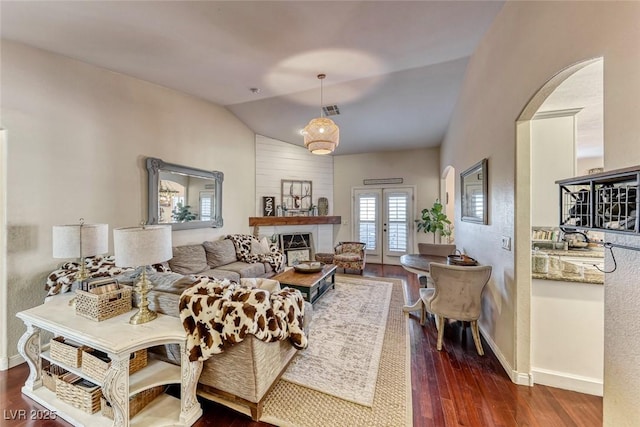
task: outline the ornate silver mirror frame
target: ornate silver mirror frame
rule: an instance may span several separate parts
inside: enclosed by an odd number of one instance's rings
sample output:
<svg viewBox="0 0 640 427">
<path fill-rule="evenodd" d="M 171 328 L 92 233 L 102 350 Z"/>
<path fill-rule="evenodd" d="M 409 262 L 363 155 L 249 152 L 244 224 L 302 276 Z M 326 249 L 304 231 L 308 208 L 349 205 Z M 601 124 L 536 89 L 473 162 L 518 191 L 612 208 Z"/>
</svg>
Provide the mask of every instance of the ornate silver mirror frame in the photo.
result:
<svg viewBox="0 0 640 427">
<path fill-rule="evenodd" d="M 487 215 L 488 211 L 487 199 L 488 195 L 488 162 L 486 158 L 460 173 L 461 183 L 461 217 L 462 221 L 484 224 L 488 224 L 488 219 Z"/>
<path fill-rule="evenodd" d="M 222 209 L 222 185 L 224 178 L 224 173 L 217 171 L 208 171 L 164 162 L 160 159 L 150 157 L 145 160 L 148 173 L 148 224 L 170 224 L 173 230 L 178 230 L 209 227 L 218 228 L 223 226 Z M 194 208 L 196 212 L 189 211 L 195 202 L 199 204 Z M 176 186 L 169 185 L 175 181 Z M 180 205 L 176 208 L 176 201 Z M 207 220 L 200 220 L 203 216 Z"/>
</svg>

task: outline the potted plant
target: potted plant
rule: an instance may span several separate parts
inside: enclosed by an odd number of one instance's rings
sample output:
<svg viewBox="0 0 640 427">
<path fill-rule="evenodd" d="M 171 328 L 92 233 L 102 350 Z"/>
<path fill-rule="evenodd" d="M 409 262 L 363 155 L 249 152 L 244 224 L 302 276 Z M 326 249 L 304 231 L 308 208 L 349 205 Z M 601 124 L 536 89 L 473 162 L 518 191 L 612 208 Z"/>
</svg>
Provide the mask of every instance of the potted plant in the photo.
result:
<svg viewBox="0 0 640 427">
<path fill-rule="evenodd" d="M 451 235 L 451 231 L 450 226 L 451 222 L 443 211 L 443 206 L 437 198 L 433 205 L 430 209 L 424 208 L 421 213 L 421 219 L 414 220 L 417 224 L 417 230 L 418 232 L 422 231 L 426 233 L 433 233 L 433 242 L 435 243 L 436 234 L 443 236 L 447 236 Z"/>
<path fill-rule="evenodd" d="M 186 222 L 191 221 L 196 219 L 197 215 L 190 211 L 191 206 L 189 205 L 183 206 L 182 203 L 177 203 L 176 208 L 172 212 L 172 216 L 174 221 L 181 222 Z"/>
</svg>

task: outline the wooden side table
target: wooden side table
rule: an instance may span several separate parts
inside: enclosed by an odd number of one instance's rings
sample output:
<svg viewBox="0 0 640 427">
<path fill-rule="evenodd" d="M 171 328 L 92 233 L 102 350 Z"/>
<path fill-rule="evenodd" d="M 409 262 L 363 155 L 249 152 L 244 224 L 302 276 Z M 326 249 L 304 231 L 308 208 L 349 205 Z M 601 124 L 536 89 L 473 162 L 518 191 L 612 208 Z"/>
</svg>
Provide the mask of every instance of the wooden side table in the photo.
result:
<svg viewBox="0 0 640 427">
<path fill-rule="evenodd" d="M 181 400 L 163 393 L 134 417 L 136 426 L 170 425 L 191 426 L 202 414 L 202 410 L 196 398 L 196 386 L 202 367 L 202 362 L 190 362 L 186 353 L 186 335 L 178 318 L 159 314 L 157 319 L 141 325 L 129 325 L 130 312 L 99 322 L 95 322 L 76 315 L 74 309 L 68 304 L 73 295 L 69 294 L 56 297 L 42 305 L 17 313 L 17 317 L 23 320 L 28 329 L 19 340 L 18 350 L 30 366 L 30 373 L 22 389 L 23 393 L 75 426 L 129 426 L 129 398 L 136 393 L 159 385 L 177 383 L 181 384 Z M 90 415 L 57 399 L 54 393 L 43 386 L 41 374 L 41 359 L 51 360 L 47 346 L 42 346 L 40 333 L 42 329 L 75 342 L 107 353 L 112 362 L 103 381 L 97 381 L 80 370 L 57 361 L 52 362 L 101 386 L 103 394 L 112 405 L 114 414 L 113 421 L 98 413 Z M 180 367 L 157 360 L 151 360 L 145 368 L 129 376 L 129 359 L 132 352 L 152 346 L 175 343 L 180 345 L 182 355 Z"/>
</svg>

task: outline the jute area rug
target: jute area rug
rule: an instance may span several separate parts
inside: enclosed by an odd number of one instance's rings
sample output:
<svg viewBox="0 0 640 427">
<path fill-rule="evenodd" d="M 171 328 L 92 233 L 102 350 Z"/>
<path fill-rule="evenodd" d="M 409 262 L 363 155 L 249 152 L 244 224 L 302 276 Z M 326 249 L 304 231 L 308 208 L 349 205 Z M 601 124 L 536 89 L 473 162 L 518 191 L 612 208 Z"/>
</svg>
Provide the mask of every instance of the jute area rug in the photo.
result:
<svg viewBox="0 0 640 427">
<path fill-rule="evenodd" d="M 406 318 L 402 310 L 405 300 L 402 280 L 396 279 L 342 275 L 336 275 L 336 296 L 341 288 L 350 286 L 372 286 L 379 285 L 381 289 L 391 289 L 382 345 L 378 365 L 373 400 L 370 407 L 326 393 L 310 387 L 300 385 L 284 379 L 279 380 L 266 399 L 261 421 L 285 427 L 326 426 L 364 427 L 387 426 L 410 426 L 412 422 L 410 367 Z M 321 300 L 328 297 L 335 291 L 331 290 L 314 305 L 314 319 L 319 316 Z M 343 328 L 348 328 L 350 324 L 345 324 Z M 375 293 L 384 295 L 385 291 Z M 338 359 L 340 355 L 336 354 L 334 359 Z"/>
</svg>

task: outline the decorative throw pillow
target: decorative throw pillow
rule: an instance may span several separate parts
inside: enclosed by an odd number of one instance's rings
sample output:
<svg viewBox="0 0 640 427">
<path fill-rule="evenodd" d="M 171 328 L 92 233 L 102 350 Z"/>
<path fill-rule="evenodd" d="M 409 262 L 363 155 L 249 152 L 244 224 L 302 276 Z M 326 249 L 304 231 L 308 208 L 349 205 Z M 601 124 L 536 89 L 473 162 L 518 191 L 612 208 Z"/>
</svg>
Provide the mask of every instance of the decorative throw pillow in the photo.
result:
<svg viewBox="0 0 640 427">
<path fill-rule="evenodd" d="M 204 248 L 206 252 L 206 258 L 210 268 L 214 268 L 232 263 L 237 261 L 236 251 L 233 242 L 227 238 L 215 241 L 207 241 L 203 243 Z"/>
<path fill-rule="evenodd" d="M 208 268 L 207 263 L 207 259 L 204 247 L 199 244 L 195 245 L 190 245 L 173 247 L 173 258 L 169 262 L 169 266 L 173 272 L 185 275 L 200 273 Z"/>
<path fill-rule="evenodd" d="M 267 238 L 263 237 L 262 239 L 258 241 L 257 239 L 252 240 L 251 247 L 251 253 L 254 254 L 270 254 L 271 252 L 269 242 Z"/>
</svg>

